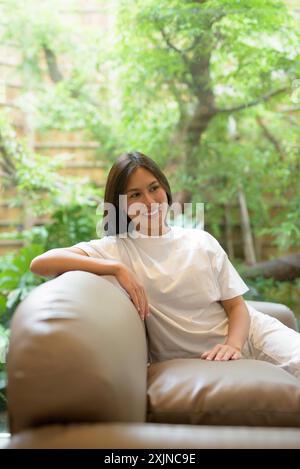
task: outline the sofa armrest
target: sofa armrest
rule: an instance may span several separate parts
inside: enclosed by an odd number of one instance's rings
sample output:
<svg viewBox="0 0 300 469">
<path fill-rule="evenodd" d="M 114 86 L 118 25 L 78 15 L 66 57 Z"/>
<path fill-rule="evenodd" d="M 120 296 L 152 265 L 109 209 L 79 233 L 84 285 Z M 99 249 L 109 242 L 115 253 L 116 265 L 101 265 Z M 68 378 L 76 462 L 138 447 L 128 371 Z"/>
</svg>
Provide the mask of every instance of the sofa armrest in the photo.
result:
<svg viewBox="0 0 300 469">
<path fill-rule="evenodd" d="M 10 344 L 7 358 L 8 386 L 7 390 L 10 427 L 12 434 L 23 429 L 48 423 L 91 422 L 144 422 L 146 417 L 147 353 L 146 335 L 144 325 L 132 303 L 120 287 L 111 283 L 117 279 L 101 277 L 91 273 L 80 271 L 71 271 L 64 274 L 39 286 L 19 305 L 12 321 Z"/>
<path fill-rule="evenodd" d="M 286 306 L 282 304 L 269 302 L 259 301 L 246 301 L 246 304 L 248 304 L 257 310 L 263 313 L 268 314 L 278 319 L 284 324 L 289 327 L 297 331 L 298 329 L 297 322 L 294 314 L 292 310 Z"/>
</svg>

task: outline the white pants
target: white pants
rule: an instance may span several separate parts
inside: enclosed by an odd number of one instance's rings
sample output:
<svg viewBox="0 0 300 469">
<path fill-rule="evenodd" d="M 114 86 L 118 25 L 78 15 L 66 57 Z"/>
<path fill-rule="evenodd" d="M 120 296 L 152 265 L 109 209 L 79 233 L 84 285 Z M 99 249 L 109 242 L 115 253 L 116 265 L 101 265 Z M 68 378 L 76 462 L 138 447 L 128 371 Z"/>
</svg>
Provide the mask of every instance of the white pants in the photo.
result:
<svg viewBox="0 0 300 469">
<path fill-rule="evenodd" d="M 243 354 L 244 358 L 251 358 L 270 362 L 278 366 L 292 374 L 296 377 L 300 379 L 300 334 L 292 329 L 286 326 L 275 318 L 266 314 L 259 312 L 252 307 L 248 306 L 251 321 L 250 326 L 249 338 L 243 350 Z"/>
</svg>

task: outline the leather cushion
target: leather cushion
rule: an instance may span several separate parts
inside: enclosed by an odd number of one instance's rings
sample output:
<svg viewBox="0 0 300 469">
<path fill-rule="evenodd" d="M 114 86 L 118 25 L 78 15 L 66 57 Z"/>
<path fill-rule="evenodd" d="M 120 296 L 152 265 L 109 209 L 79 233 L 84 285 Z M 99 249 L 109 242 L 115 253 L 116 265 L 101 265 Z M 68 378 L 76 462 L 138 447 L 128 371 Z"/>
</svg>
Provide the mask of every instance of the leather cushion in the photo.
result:
<svg viewBox="0 0 300 469">
<path fill-rule="evenodd" d="M 148 369 L 148 414 L 147 418 L 148 422 L 212 425 L 284 426 L 300 427 L 300 381 L 285 371 L 269 363 L 256 360 L 236 360 L 225 362 L 209 362 L 196 359 L 177 359 L 151 364 Z"/>
<path fill-rule="evenodd" d="M 12 433 L 34 426 L 52 423 L 88 422 L 103 421 L 144 422 L 146 417 L 147 352 L 144 326 L 130 300 L 114 285 L 105 278 L 86 272 L 72 270 L 34 289 L 19 306 L 13 318 L 8 359 L 8 400 L 10 427 Z"/>
</svg>

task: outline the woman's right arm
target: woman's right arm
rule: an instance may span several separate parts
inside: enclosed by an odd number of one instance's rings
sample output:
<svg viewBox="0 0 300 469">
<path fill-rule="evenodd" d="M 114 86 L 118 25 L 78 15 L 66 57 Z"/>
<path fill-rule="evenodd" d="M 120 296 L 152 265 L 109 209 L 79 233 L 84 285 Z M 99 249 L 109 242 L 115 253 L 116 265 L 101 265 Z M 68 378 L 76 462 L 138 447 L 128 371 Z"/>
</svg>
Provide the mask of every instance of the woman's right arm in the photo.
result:
<svg viewBox="0 0 300 469">
<path fill-rule="evenodd" d="M 56 276 L 68 271 L 77 270 L 85 271 L 101 275 L 112 275 L 116 277 L 120 284 L 128 293 L 131 299 L 143 320 L 149 313 L 149 309 L 147 297 L 144 288 L 138 281 L 133 273 L 121 262 L 117 260 L 100 258 L 89 257 L 84 251 L 79 248 L 73 247 L 69 248 L 62 248 L 52 249 L 37 257 L 32 260 L 30 267 L 31 272 L 44 276 Z"/>
<path fill-rule="evenodd" d="M 44 276 L 56 276 L 65 272 L 75 270 L 82 270 L 101 275 L 115 275 L 121 264 L 119 261 L 90 257 L 82 250 L 74 247 L 62 248 L 52 249 L 37 257 L 32 260 L 30 267 L 31 272 Z"/>
</svg>

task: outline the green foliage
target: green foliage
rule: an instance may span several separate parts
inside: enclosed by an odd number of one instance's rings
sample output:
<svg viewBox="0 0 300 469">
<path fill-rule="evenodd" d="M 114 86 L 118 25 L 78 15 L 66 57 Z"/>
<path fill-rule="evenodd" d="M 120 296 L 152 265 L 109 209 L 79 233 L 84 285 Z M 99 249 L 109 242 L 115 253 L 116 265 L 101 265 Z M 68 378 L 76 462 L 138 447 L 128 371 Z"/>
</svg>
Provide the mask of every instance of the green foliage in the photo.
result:
<svg viewBox="0 0 300 469">
<path fill-rule="evenodd" d="M 120 80 L 125 99 L 129 98 L 142 106 L 149 106 L 155 100 L 172 101 L 187 113 L 195 101 L 196 95 L 195 85 L 201 85 L 201 70 L 198 77 L 199 81 L 195 84 L 191 64 L 200 60 L 204 53 L 211 53 L 209 71 L 216 98 L 220 107 L 230 104 L 242 102 L 260 94 L 264 90 L 269 91 L 270 80 L 275 89 L 277 84 L 287 83 L 287 76 L 275 78 L 272 72 L 279 67 L 282 72 L 295 64 L 292 56 L 287 64 L 283 65 L 283 59 L 290 55 L 299 42 L 296 33 L 290 31 L 292 22 L 283 2 L 271 1 L 262 8 L 260 2 L 250 1 L 245 5 L 235 1 L 182 2 L 178 0 L 172 1 L 164 0 L 158 3 L 154 0 L 141 1 L 123 0 L 119 11 L 118 22 L 119 35 L 114 46 L 118 48 L 120 60 Z M 261 78 L 264 72 L 269 80 Z M 264 34 L 265 40 L 260 39 Z"/>
<path fill-rule="evenodd" d="M 71 156 L 59 155 L 54 158 L 39 154 L 29 151 L 26 143 L 18 139 L 5 114 L 0 115 L 0 140 L 6 156 L 11 162 L 14 168 L 13 176 L 7 178 L 7 183 L 14 183 L 17 190 L 17 195 L 11 202 L 11 206 L 20 206 L 26 199 L 26 208 L 31 215 L 39 216 L 43 215 L 50 214 L 60 209 L 68 209 L 68 207 L 75 205 L 84 205 L 95 206 L 101 199 L 101 192 L 99 188 L 89 182 L 88 178 L 69 177 L 61 176 L 58 171 Z"/>
<path fill-rule="evenodd" d="M 6 184 L 16 184 L 18 191 L 18 196 L 14 198 L 12 206 L 19 206 L 24 200 L 25 195 L 28 207 L 36 215 L 50 211 L 55 201 L 65 189 L 65 184 L 63 178 L 57 174 L 58 169 L 62 167 L 65 157 L 52 158 L 39 155 L 30 151 L 24 141 L 17 139 L 16 133 L 13 128 L 9 123 L 8 116 L 3 113 L 0 116 L 0 137 L 4 158 L 9 161 L 14 173 L 6 174 L 7 179 Z"/>
<path fill-rule="evenodd" d="M 6 406 L 6 372 L 5 368 L 6 356 L 8 348 L 9 334 L 9 330 L 4 327 L 0 324 L 0 411 L 4 410 Z"/>
<path fill-rule="evenodd" d="M 0 6 L 0 16 L 6 19 L 0 34 L 1 43 L 13 44 L 19 50 L 20 60 L 19 73 L 22 79 L 24 89 L 22 93 L 15 101 L 25 114 L 29 113 L 35 117 L 34 122 L 38 131 L 57 129 L 69 131 L 83 130 L 89 138 L 101 141 L 102 151 L 108 154 L 114 150 L 117 140 L 111 116 L 111 110 L 107 105 L 114 91 L 110 87 L 111 80 L 105 62 L 110 60 L 110 53 L 107 46 L 108 37 L 97 27 L 84 26 L 79 15 L 70 13 L 81 7 L 76 0 L 71 0 L 66 7 L 71 9 L 66 21 L 60 9 L 65 8 L 59 0 L 46 0 L 42 2 L 35 0 L 24 2 L 17 0 L 3 0 Z"/>
<path fill-rule="evenodd" d="M 41 227 L 34 227 L 31 231 L 26 231 L 14 236 L 14 238 L 23 239 L 27 245 L 15 253 L 9 253 L 0 259 L 0 324 L 8 325 L 11 317 L 20 301 L 22 301 L 32 289 L 47 279 L 36 275 L 30 272 L 29 266 L 33 258 L 53 248 L 66 247 L 73 245 L 81 241 L 93 239 L 97 237 L 96 229 L 97 223 L 101 223 L 101 215 L 97 214 L 95 202 L 90 202 L 90 205 L 80 206 L 76 204 L 67 206 L 53 212 L 51 222 Z"/>
<path fill-rule="evenodd" d="M 30 262 L 34 257 L 54 247 L 65 247 L 75 244 L 80 241 L 96 237 L 96 225 L 99 217 L 96 212 L 97 205 L 101 200 L 101 191 L 85 179 L 81 178 L 65 178 L 56 173 L 62 162 L 60 158 L 46 158 L 29 152 L 25 144 L 17 139 L 15 133 L 7 122 L 5 116 L 1 116 L 0 123 L 0 133 L 2 146 L 6 159 L 9 159 L 14 168 L 13 180 L 17 190 L 17 195 L 12 201 L 11 206 L 18 206 L 26 199 L 26 208 L 31 215 L 50 215 L 51 221 L 41 228 L 35 227 L 30 232 L 12 233 L 1 233 L 2 238 L 24 239 L 26 246 L 16 253 L 9 254 L 1 259 L 0 264 L 0 323 L 7 325 L 18 303 L 28 294 L 31 289 L 43 281 L 29 271 Z"/>
<path fill-rule="evenodd" d="M 15 254 L 8 254 L 0 259 L 0 322 L 7 327 L 10 319 L 18 303 L 24 299 L 31 290 L 42 282 L 42 280 L 29 271 L 30 264 L 33 258 L 43 253 L 43 247 L 40 245 L 36 245 L 32 244 L 32 245 L 21 248 L 19 252 Z"/>
<path fill-rule="evenodd" d="M 7 400 L 6 395 L 6 382 L 7 378 L 5 369 L 4 365 L 0 364 L 0 412 L 6 409 Z M 0 431 L 2 430 L 0 425 Z"/>
<path fill-rule="evenodd" d="M 208 0 L 204 2 L 172 0 L 122 0 L 118 3 L 102 2 L 116 20 L 113 32 L 104 32 L 92 27 L 85 27 L 75 14 L 67 24 L 59 13 L 58 0 L 42 2 L 31 0 L 22 6 L 17 0 L 4 0 L 0 7 L 6 21 L 0 35 L 3 41 L 13 41 L 21 51 L 21 72 L 26 90 L 17 102 L 25 112 L 29 110 L 35 117 L 37 130 L 58 129 L 72 131 L 85 129 L 87 136 L 99 141 L 101 148 L 99 155 L 108 166 L 120 152 L 134 148 L 149 154 L 166 170 L 175 192 L 194 184 L 193 201 L 206 203 L 206 222 L 217 236 L 222 236 L 221 228 L 224 217 L 224 207 L 229 205 L 233 222 L 238 225 L 237 192 L 239 185 L 243 188 L 251 215 L 252 229 L 257 237 L 269 235 L 282 251 L 300 243 L 299 208 L 299 121 L 296 115 L 287 113 L 284 108 L 291 104 L 292 85 L 300 70 L 298 54 L 299 34 L 293 14 L 285 2 L 278 0 L 241 2 L 237 0 Z M 31 214 L 48 214 L 54 219 L 47 229 L 49 246 L 55 246 L 55 231 L 62 246 L 72 244 L 92 231 L 93 214 L 83 218 L 87 200 L 96 202 L 98 195 L 89 184 L 59 177 L 57 171 L 65 162 L 64 158 L 49 158 L 29 152 L 24 142 L 17 142 L 4 116 L 0 124 L 6 150 L 14 161 L 19 195 L 12 203 L 17 206 L 26 198 Z M 186 132 L 199 99 L 207 91 L 211 91 L 216 112 L 193 150 L 200 162 L 195 184 L 185 169 L 190 150 L 187 145 Z M 51 52 L 59 73 L 55 80 L 47 56 L 47 50 Z M 262 99 L 270 90 L 285 89 L 283 93 L 269 100 Z M 273 139 L 268 138 L 258 120 L 264 123 Z M 69 8 L 77 8 L 77 1 L 68 2 Z M 240 111 L 233 110 L 239 105 L 245 108 Z M 64 229 L 68 222 L 71 230 Z"/>
<path fill-rule="evenodd" d="M 33 288 L 46 280 L 33 274 L 29 269 L 30 263 L 33 258 L 52 248 L 69 246 L 81 241 L 97 237 L 96 226 L 102 216 L 97 213 L 97 205 L 102 199 L 102 192 L 85 178 L 66 178 L 57 174 L 57 170 L 62 164 L 63 159 L 58 158 L 42 157 L 29 151 L 25 143 L 18 140 L 14 131 L 7 121 L 6 115 L 2 115 L 0 119 L 0 131 L 1 143 L 5 159 L 10 161 L 14 171 L 12 177 L 18 194 L 11 202 L 11 206 L 18 206 L 26 200 L 26 208 L 30 215 L 44 216 L 49 215 L 51 220 L 42 227 L 35 227 L 29 231 L 10 233 L 2 233 L 0 238 L 25 240 L 26 245 L 20 251 L 3 256 L 0 261 L 0 324 L 8 327 L 11 317 L 17 306 Z M 12 182 L 8 175 L 8 182 Z"/>
<path fill-rule="evenodd" d="M 88 241 L 97 237 L 96 229 L 97 221 L 96 207 L 93 203 L 91 206 L 86 206 L 72 205 L 60 210 L 55 211 L 52 216 L 52 223 L 47 226 L 46 227 L 48 234 L 46 246 L 46 250 L 58 247 L 64 247 L 71 246 L 77 243 L 85 240 Z"/>
<path fill-rule="evenodd" d="M 40 83 L 44 75 L 43 68 L 41 65 L 41 55 L 43 48 L 50 48 L 53 52 L 65 53 L 71 50 L 75 40 L 70 41 L 71 37 L 72 28 L 69 23 L 64 22 L 60 10 L 61 3 L 57 0 L 46 0 L 42 1 L 36 0 L 25 1 L 13 0 L 5 0 L 1 2 L 1 11 L 2 15 L 6 20 L 5 27 L 2 31 L 2 41 L 5 42 L 13 41 L 17 43 L 21 54 L 22 60 L 19 68 L 30 87 Z"/>
<path fill-rule="evenodd" d="M 299 245 L 298 213 L 299 197 L 295 176 L 299 170 L 299 134 L 296 121 L 293 125 L 281 108 L 291 100 L 291 84 L 300 71 L 299 58 L 295 52 L 299 43 L 299 36 L 294 18 L 282 1 L 270 1 L 267 5 L 255 0 L 247 2 L 232 1 L 182 2 L 178 0 L 157 2 L 153 0 L 139 1 L 123 0 L 119 9 L 118 24 L 119 34 L 114 45 L 122 103 L 122 121 L 118 127 L 119 135 L 130 134 L 130 143 L 152 152 L 159 162 L 167 166 L 175 162 L 178 174 L 170 173 L 175 190 L 192 186 L 194 193 L 193 201 L 206 202 L 206 220 L 217 234 L 224 215 L 224 204 L 237 204 L 237 187 L 243 187 L 250 210 L 253 229 L 256 235 L 270 234 L 277 245 L 285 249 L 292 245 Z M 194 148 L 200 161 L 199 172 L 190 181 L 185 168 L 187 148 L 183 129 L 187 126 L 197 104 L 197 94 L 210 89 L 214 97 L 214 104 L 218 111 L 202 136 L 199 148 Z M 258 123 L 259 118 L 263 120 L 279 146 L 266 137 Z M 278 89 L 287 90 L 270 100 L 261 98 Z M 283 206 L 279 216 L 274 218 L 274 203 Z M 223 111 L 240 106 L 246 107 L 243 111 L 230 113 Z M 230 122 L 234 118 L 237 131 L 231 132 Z M 247 108 L 247 103 L 257 102 L 256 106 Z M 197 69 L 199 62 L 204 64 Z"/>
<path fill-rule="evenodd" d="M 291 282 L 277 281 L 271 278 L 256 277 L 255 279 L 247 280 L 247 284 L 251 290 L 245 294 L 245 299 L 259 301 L 267 301 L 284 304 L 291 308 L 297 318 L 300 327 L 300 279 L 297 279 Z"/>
<path fill-rule="evenodd" d="M 22 69 L 33 75 L 38 69 L 36 86 L 28 79 L 35 94 L 34 108 L 38 130 L 58 129 L 71 131 L 84 129 L 86 134 L 101 143 L 100 157 L 109 165 L 119 153 L 135 148 L 147 153 L 166 169 L 176 192 L 193 184 L 195 201 L 206 202 L 207 222 L 218 230 L 224 216 L 224 204 L 235 199 L 238 183 L 244 187 L 252 218 L 252 228 L 257 236 L 270 235 L 282 250 L 299 243 L 298 213 L 299 195 L 295 189 L 288 196 L 287 191 L 298 184 L 295 180 L 299 163 L 299 134 L 296 123 L 291 117 L 281 111 L 282 106 L 290 102 L 293 79 L 299 75 L 299 59 L 295 52 L 299 42 L 299 36 L 293 16 L 283 1 L 273 0 L 263 4 L 259 1 L 240 2 L 236 0 L 195 2 L 142 0 L 122 0 L 116 5 L 106 1 L 101 3 L 117 20 L 113 33 L 104 34 L 95 28 L 84 28 L 76 16 L 65 25 L 52 2 L 32 0 L 23 9 L 16 0 L 2 2 L 4 13 L 9 20 L 3 31 L 3 40 L 14 40 L 22 50 Z M 197 102 L 197 89 L 204 91 L 206 85 L 212 90 L 216 107 L 221 110 L 257 101 L 271 90 L 286 88 L 286 92 L 270 101 L 261 101 L 259 105 L 234 114 L 218 113 L 209 124 L 201 139 L 201 144 L 195 150 L 200 161 L 200 171 L 194 183 L 186 173 L 185 163 L 190 151 L 187 147 L 185 131 Z M 55 170 L 65 162 L 55 159 L 39 174 L 29 170 L 27 163 L 24 167 L 23 183 L 34 203 L 42 213 L 57 196 L 56 191 L 60 181 L 53 181 Z M 53 87 L 45 82 L 42 67 L 45 62 L 45 46 L 52 51 L 62 75 Z M 285 158 L 282 162 L 274 145 L 266 139 L 257 123 L 257 117 L 262 118 L 281 146 Z M 272 207 L 274 193 L 283 207 L 278 217 L 274 216 Z M 209 65 L 207 71 L 203 67 L 193 74 L 193 69 L 206 55 Z M 234 116 L 238 135 L 231 137 L 229 122 Z M 66 73 L 61 64 L 65 56 L 70 70 Z M 45 188 L 44 198 L 38 196 L 38 185 Z M 26 113 L 26 98 L 19 100 Z M 69 6 L 76 8 L 77 3 L 72 1 Z M 36 166 L 42 163 L 36 155 Z"/>
</svg>

